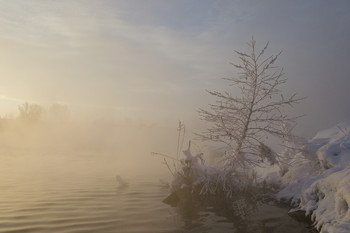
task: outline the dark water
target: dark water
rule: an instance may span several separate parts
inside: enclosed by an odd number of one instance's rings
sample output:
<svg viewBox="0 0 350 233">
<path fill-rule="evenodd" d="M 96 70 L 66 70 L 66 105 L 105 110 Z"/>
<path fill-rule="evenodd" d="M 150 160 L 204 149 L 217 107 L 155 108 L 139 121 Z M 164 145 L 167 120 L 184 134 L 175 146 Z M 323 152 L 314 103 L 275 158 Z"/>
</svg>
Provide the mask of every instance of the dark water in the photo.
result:
<svg viewBox="0 0 350 233">
<path fill-rule="evenodd" d="M 110 169 L 92 169 L 95 165 L 94 159 L 86 160 L 72 160 L 68 162 L 64 159 L 55 159 L 51 158 L 34 161 L 29 157 L 24 158 L 3 158 L 0 167 L 0 232 L 66 233 L 89 232 L 99 233 L 110 232 L 132 233 L 141 232 L 191 232 L 196 233 L 213 232 L 276 232 L 287 233 L 310 232 L 306 224 L 295 221 L 287 215 L 287 209 L 280 208 L 268 205 L 258 205 L 258 208 L 243 218 L 233 218 L 220 208 L 211 206 L 206 206 L 198 202 L 190 202 L 182 204 L 177 207 L 171 207 L 161 202 L 169 194 L 169 190 L 158 185 L 158 178 L 133 178 L 126 187 L 119 187 L 114 175 Z M 103 168 L 100 163 L 97 167 Z"/>
</svg>

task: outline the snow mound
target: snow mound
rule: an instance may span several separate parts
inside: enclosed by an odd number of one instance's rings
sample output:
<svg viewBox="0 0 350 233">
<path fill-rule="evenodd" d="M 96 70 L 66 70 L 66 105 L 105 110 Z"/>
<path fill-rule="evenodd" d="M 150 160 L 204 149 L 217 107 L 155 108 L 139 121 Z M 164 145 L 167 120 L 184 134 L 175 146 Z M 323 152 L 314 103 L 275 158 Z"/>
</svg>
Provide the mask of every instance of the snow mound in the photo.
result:
<svg viewBox="0 0 350 233">
<path fill-rule="evenodd" d="M 317 132 L 313 139 L 311 140 L 320 139 L 324 139 L 338 137 L 340 133 L 342 135 L 345 133 L 349 133 L 350 131 L 350 121 L 345 121 L 347 122 L 342 122 L 331 128 Z"/>
<path fill-rule="evenodd" d="M 339 233 L 340 232 L 350 232 L 350 213 L 349 209 L 350 201 L 350 169 L 338 169 L 334 168 L 327 172 L 327 176 L 325 176 L 312 183 L 312 185 L 303 192 L 299 207 L 306 211 L 306 215 L 311 214 L 312 219 L 316 222 L 316 228 L 321 229 L 321 232 Z"/>
<path fill-rule="evenodd" d="M 350 162 L 350 120 L 349 122 L 345 122 L 338 124 L 338 125 L 327 130 L 321 131 L 312 139 L 311 143 L 314 144 L 318 143 L 322 145 L 317 152 L 317 156 L 322 166 L 327 169 L 327 168 L 338 167 L 343 167 L 347 166 Z"/>
<path fill-rule="evenodd" d="M 297 208 L 293 210 L 302 210 L 314 220 L 316 228 L 322 233 L 333 233 L 350 232 L 350 130 L 350 121 L 339 124 L 329 129 L 318 132 L 315 137 L 310 140 L 294 158 L 294 162 L 289 168 L 282 178 L 285 188 L 278 193 L 277 197 L 288 201 Z"/>
</svg>

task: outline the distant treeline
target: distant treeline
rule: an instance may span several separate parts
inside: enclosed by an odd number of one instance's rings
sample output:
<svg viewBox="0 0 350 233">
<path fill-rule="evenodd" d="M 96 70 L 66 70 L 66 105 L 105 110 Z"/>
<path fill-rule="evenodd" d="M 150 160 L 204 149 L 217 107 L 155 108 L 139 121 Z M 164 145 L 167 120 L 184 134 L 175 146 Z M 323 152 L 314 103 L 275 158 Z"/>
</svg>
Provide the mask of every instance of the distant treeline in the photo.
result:
<svg viewBox="0 0 350 233">
<path fill-rule="evenodd" d="M 7 115 L 2 117 L 0 117 L 1 122 L 6 122 L 16 120 L 18 120 L 29 123 L 39 122 L 45 120 L 50 120 L 63 121 L 68 120 L 70 116 L 70 112 L 69 108 L 65 105 L 59 104 L 54 104 L 47 108 L 44 107 L 38 104 L 31 104 L 27 102 L 23 103 L 23 104 L 18 106 L 18 115 L 16 116 L 11 116 Z"/>
<path fill-rule="evenodd" d="M 16 151 L 21 150 L 40 152 L 47 151 L 52 151 L 73 150 L 77 149 L 81 150 L 85 149 L 94 150 L 101 147 L 101 142 L 100 138 L 105 138 L 98 134 L 110 135 L 108 137 L 114 137 L 113 132 L 113 127 L 109 127 L 109 131 L 103 129 L 101 121 L 93 124 L 84 118 L 72 119 L 70 110 L 66 105 L 56 104 L 46 107 L 36 104 L 31 104 L 27 102 L 18 106 L 18 113 L 14 116 L 8 116 L 0 117 L 0 152 Z M 107 148 L 112 146 L 108 145 L 102 145 Z"/>
</svg>

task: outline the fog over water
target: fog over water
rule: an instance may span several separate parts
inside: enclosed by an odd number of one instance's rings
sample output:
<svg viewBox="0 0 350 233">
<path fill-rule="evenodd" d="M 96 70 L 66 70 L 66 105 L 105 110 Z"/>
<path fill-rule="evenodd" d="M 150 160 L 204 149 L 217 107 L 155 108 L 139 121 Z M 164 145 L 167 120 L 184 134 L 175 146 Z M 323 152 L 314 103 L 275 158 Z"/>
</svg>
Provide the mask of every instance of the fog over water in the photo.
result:
<svg viewBox="0 0 350 233">
<path fill-rule="evenodd" d="M 111 119 L 99 119 L 76 117 L 72 117 L 68 114 L 62 117 L 62 114 L 54 115 L 53 111 L 42 108 L 46 115 L 42 113 L 40 119 L 25 118 L 20 116 L 13 118 L 1 119 L 0 148 L 2 159 L 13 157 L 13 164 L 5 167 L 13 171 L 34 171 L 43 169 L 61 174 L 68 172 L 75 172 L 79 174 L 99 172 L 107 172 L 114 179 L 117 174 L 126 178 L 145 177 L 152 178 L 158 182 L 159 178 L 168 178 L 168 173 L 161 163 L 162 158 L 151 155 L 151 151 L 158 151 L 163 153 L 172 154 L 176 151 L 176 127 L 166 128 L 154 125 L 150 126 L 128 122 L 119 123 Z M 60 108 L 66 110 L 65 105 Z"/>
</svg>

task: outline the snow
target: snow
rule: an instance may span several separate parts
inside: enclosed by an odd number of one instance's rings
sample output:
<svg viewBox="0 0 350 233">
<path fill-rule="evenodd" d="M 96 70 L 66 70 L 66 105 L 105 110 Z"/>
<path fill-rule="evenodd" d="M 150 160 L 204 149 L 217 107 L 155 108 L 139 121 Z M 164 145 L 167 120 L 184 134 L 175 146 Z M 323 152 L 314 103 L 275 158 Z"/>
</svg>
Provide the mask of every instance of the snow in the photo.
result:
<svg viewBox="0 0 350 233">
<path fill-rule="evenodd" d="M 202 153 L 193 156 L 190 150 L 190 144 L 188 149 L 183 151 L 185 158 L 181 159 L 180 162 L 180 168 L 176 171 L 175 172 L 174 178 L 171 185 L 173 189 L 183 189 L 193 184 L 195 185 L 200 182 L 201 178 L 203 177 L 206 172 L 207 166 L 204 165 L 204 160 L 202 157 Z"/>
<path fill-rule="evenodd" d="M 318 132 L 314 138 L 312 138 L 292 160 L 292 164 L 282 178 L 281 182 L 284 187 L 277 195 L 278 199 L 288 201 L 296 208 L 291 211 L 300 210 L 306 211 L 306 215 L 310 215 L 315 224 L 316 228 L 322 233 L 335 233 L 350 232 L 350 210 L 349 212 L 350 201 L 350 121 L 341 123 L 329 129 Z"/>
</svg>

